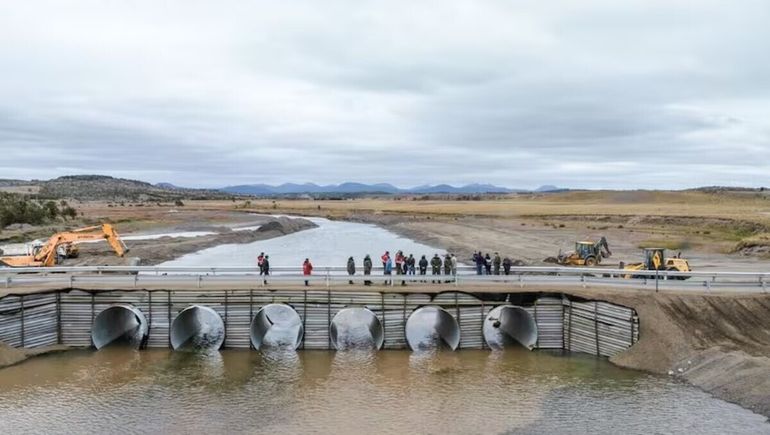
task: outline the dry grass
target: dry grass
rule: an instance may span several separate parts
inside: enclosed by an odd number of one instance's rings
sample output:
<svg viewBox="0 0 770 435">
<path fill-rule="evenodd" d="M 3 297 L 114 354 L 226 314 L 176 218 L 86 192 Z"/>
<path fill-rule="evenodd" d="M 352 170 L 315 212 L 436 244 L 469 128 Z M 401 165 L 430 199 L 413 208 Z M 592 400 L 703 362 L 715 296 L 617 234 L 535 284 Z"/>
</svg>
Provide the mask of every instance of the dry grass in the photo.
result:
<svg viewBox="0 0 770 435">
<path fill-rule="evenodd" d="M 421 215 L 510 217 L 611 216 L 633 217 L 638 216 L 659 216 L 734 219 L 770 225 L 770 200 L 767 196 L 724 193 L 641 191 L 618 192 L 614 191 L 591 191 L 541 195 L 513 195 L 494 200 L 466 201 L 442 200 L 417 200 L 409 198 L 402 198 L 339 200 L 252 200 L 250 210 L 265 212 L 280 212 L 317 215 L 340 216 L 356 213 L 377 213 Z M 233 207 L 233 203 L 226 201 L 200 201 L 195 204 L 202 207 Z"/>
</svg>

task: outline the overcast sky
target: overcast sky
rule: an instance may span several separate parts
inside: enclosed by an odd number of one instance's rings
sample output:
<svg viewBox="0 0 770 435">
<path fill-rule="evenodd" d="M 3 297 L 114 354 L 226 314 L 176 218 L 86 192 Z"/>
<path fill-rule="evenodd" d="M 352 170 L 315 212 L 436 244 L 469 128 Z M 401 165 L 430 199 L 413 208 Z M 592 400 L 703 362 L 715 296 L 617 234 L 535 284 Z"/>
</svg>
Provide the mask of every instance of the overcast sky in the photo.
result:
<svg viewBox="0 0 770 435">
<path fill-rule="evenodd" d="M 209 187 L 247 183 L 318 182 L 389 182 L 403 187 L 422 184 L 486 182 L 524 188 L 547 184 L 578 188 L 677 188 L 704 185 L 770 185 L 770 1 L 707 0 L 444 1 L 162 1 L 114 0 L 66 1 L 6 0 L 0 6 L 0 178 L 49 178 L 68 174 L 97 173 L 193 187 Z"/>
</svg>

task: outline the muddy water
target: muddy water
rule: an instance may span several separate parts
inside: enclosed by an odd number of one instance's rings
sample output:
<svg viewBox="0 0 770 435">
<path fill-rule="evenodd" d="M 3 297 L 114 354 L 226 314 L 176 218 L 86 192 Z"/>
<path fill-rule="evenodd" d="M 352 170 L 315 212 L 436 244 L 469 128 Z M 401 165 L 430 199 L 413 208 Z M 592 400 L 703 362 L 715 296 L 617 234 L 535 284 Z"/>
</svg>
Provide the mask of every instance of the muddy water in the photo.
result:
<svg viewBox="0 0 770 435">
<path fill-rule="evenodd" d="M 225 244 L 203 250 L 183 256 L 178 259 L 161 264 L 161 266 L 186 266 L 219 267 L 229 266 L 244 267 L 254 266 L 256 259 L 260 252 L 266 252 L 270 257 L 271 267 L 299 267 L 305 258 L 310 258 L 316 267 L 332 266 L 345 267 L 349 256 L 353 256 L 361 274 L 362 260 L 369 253 L 375 265 L 379 265 L 379 258 L 386 250 L 394 254 L 398 250 L 402 250 L 406 255 L 413 254 L 418 260 L 422 254 L 430 258 L 435 254 L 444 255 L 445 251 L 419 243 L 373 225 L 316 218 L 307 218 L 318 225 L 318 227 L 272 239 L 262 240 L 247 244 Z"/>
<path fill-rule="evenodd" d="M 404 351 L 350 352 L 305 351 L 287 352 L 226 351 L 209 354 L 174 353 L 163 350 L 133 351 L 121 348 L 109 348 L 98 352 L 80 351 L 38 358 L 0 371 L 0 433 L 116 433 L 332 433 L 604 433 L 645 434 L 652 433 L 751 434 L 770 433 L 770 427 L 765 418 L 670 379 L 616 368 L 606 361 L 587 356 L 565 356 L 520 350 L 413 353 Z"/>
</svg>

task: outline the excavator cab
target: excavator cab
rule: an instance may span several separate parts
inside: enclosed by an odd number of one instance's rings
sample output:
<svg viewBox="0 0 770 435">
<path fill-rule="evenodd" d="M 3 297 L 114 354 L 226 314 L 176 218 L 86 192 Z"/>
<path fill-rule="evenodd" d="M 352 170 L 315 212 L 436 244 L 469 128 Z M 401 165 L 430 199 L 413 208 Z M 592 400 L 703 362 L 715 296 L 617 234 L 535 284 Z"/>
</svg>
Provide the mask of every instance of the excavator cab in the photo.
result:
<svg viewBox="0 0 770 435">
<path fill-rule="evenodd" d="M 608 258 L 612 254 L 609 248 L 606 238 L 602 237 L 599 241 L 576 241 L 574 253 L 560 254 L 556 259 L 557 264 L 576 266 L 585 266 L 592 267 L 600 264 L 603 258 Z"/>
<path fill-rule="evenodd" d="M 644 260 L 642 263 L 630 264 L 625 265 L 621 263 L 621 269 L 633 271 L 647 270 L 654 271 L 690 272 L 692 270 L 687 260 L 681 258 L 681 252 L 675 257 L 666 258 L 666 249 L 662 248 L 644 248 Z M 646 278 L 646 275 L 637 275 L 629 274 L 623 276 L 626 278 Z M 687 276 L 673 276 L 668 279 L 687 279 Z"/>
<path fill-rule="evenodd" d="M 665 260 L 665 249 L 659 248 L 644 248 L 645 266 L 645 270 L 665 270 Z"/>
</svg>

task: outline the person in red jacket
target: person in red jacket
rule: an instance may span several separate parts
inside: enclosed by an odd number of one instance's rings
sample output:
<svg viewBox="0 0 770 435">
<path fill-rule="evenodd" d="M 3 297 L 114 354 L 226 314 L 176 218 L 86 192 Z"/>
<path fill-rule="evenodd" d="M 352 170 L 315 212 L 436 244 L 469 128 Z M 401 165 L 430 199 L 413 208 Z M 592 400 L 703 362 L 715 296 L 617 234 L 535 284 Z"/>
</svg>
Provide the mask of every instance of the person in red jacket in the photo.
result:
<svg viewBox="0 0 770 435">
<path fill-rule="evenodd" d="M 303 266 L 303 275 L 308 276 L 310 276 L 314 267 L 308 258 L 307 257 L 304 261 Z M 305 286 L 309 286 L 309 281 L 305 279 Z"/>
</svg>

